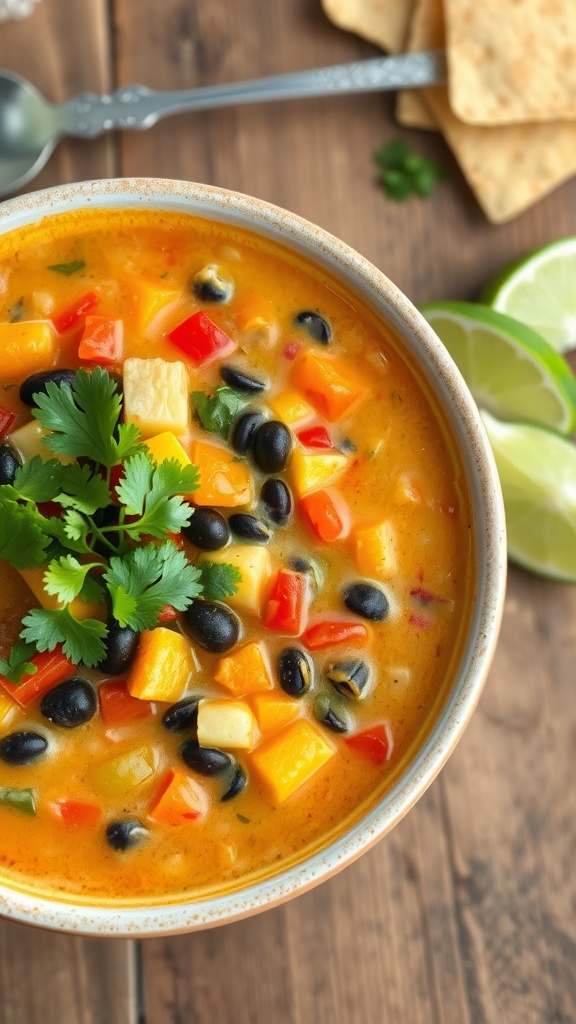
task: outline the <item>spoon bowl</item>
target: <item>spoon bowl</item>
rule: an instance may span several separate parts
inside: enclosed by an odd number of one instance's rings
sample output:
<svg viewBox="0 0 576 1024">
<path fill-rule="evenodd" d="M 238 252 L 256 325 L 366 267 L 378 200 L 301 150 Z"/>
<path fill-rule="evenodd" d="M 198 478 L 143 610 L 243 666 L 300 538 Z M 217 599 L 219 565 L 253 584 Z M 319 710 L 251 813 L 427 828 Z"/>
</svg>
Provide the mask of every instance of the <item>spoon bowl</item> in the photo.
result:
<svg viewBox="0 0 576 1024">
<path fill-rule="evenodd" d="M 4 196 L 24 186 L 35 177 L 45 165 L 57 143 L 60 133 L 54 116 L 55 108 L 47 102 L 33 85 L 17 75 L 2 70 L 0 77 L 0 195 Z"/>
</svg>

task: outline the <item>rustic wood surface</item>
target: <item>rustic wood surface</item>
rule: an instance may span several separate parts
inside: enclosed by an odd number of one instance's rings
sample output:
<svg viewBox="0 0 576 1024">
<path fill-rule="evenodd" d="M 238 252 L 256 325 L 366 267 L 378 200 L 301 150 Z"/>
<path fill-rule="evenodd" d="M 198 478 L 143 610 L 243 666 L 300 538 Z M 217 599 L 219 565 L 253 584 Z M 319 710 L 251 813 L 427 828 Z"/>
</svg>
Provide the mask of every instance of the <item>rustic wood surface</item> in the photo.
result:
<svg viewBox="0 0 576 1024">
<path fill-rule="evenodd" d="M 576 798 L 573 784 L 575 740 L 576 589 L 542 581 L 515 570 L 510 573 L 502 637 L 479 709 L 451 761 L 415 809 L 383 842 L 336 878 L 291 903 L 248 921 L 196 935 L 144 941 L 142 951 L 146 1011 L 143 1017 L 135 991 L 133 944 L 51 935 L 6 922 L 0 923 L 0 1024 L 182 1024 L 482 1024 L 565 1024 L 576 1021 Z M 372 152 L 397 133 L 389 95 L 305 101 L 199 114 L 166 121 L 143 134 L 61 144 L 35 187 L 120 173 L 200 180 L 250 193 L 293 210 L 332 231 L 377 264 L 416 302 L 437 298 L 472 298 L 488 275 L 521 252 L 576 231 L 576 179 L 507 226 L 496 228 L 485 221 L 442 140 L 424 133 L 402 132 L 421 150 L 437 156 L 449 169 L 450 179 L 431 200 L 392 204 L 375 187 Z M 157 88 L 181 88 L 374 56 L 376 49 L 327 23 L 318 0 L 44 0 L 31 19 L 0 27 L 0 65 L 31 78 L 54 102 L 87 88 L 98 92 L 137 80 Z"/>
</svg>

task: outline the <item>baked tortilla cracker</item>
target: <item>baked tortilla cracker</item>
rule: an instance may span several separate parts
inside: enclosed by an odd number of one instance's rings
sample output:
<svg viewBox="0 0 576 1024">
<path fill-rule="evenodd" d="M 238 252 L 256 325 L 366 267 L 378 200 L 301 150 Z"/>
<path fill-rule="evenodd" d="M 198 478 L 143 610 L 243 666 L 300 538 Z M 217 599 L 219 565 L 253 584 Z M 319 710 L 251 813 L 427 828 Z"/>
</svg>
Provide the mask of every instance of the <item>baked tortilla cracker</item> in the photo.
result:
<svg viewBox="0 0 576 1024">
<path fill-rule="evenodd" d="M 493 126 L 576 118 L 576 0 L 458 0 L 445 0 L 450 106 L 458 119 L 474 125 Z"/>
<path fill-rule="evenodd" d="M 398 122 L 404 126 L 432 130 L 438 130 L 438 125 L 431 111 L 427 105 L 420 90 L 412 89 L 405 89 L 398 92 L 395 111 Z M 427 48 L 423 41 L 432 38 L 434 31 L 438 24 L 438 19 L 429 3 L 420 0 L 416 0 L 405 43 L 405 49 L 410 52 L 418 52 Z M 439 47 L 443 46 L 443 31 L 440 23 L 439 42 Z"/>
<path fill-rule="evenodd" d="M 398 53 L 402 51 L 412 11 L 414 0 L 321 0 L 326 16 L 339 27 L 355 33 L 393 53 Z"/>
</svg>

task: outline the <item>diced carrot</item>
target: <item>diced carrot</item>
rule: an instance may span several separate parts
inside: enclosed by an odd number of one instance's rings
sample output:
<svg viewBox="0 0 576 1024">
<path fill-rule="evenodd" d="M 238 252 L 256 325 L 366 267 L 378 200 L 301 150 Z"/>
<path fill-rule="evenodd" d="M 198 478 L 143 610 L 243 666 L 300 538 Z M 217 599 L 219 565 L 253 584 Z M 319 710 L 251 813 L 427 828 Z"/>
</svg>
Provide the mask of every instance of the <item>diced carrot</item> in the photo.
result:
<svg viewBox="0 0 576 1024">
<path fill-rule="evenodd" d="M 361 623 L 342 620 L 323 620 L 313 623 L 304 633 L 302 639 L 306 647 L 310 650 L 317 650 L 332 646 L 351 643 L 364 645 L 368 639 L 368 629 Z"/>
<path fill-rule="evenodd" d="M 88 827 L 97 825 L 101 818 L 102 814 L 101 808 L 94 804 L 81 801 L 62 799 L 47 805 L 48 809 L 53 817 L 62 824 L 68 827 Z"/>
<path fill-rule="evenodd" d="M 351 410 L 353 406 L 368 394 L 369 390 L 368 384 L 343 360 L 337 357 L 327 357 L 308 351 L 301 356 L 295 364 L 292 378 L 293 382 L 304 394 L 319 413 L 331 422 L 338 420 Z"/>
<path fill-rule="evenodd" d="M 217 663 L 214 675 L 215 680 L 235 695 L 240 696 L 253 693 L 263 692 L 271 689 L 273 685 L 262 649 L 262 644 L 254 642 L 240 648 Z"/>
<path fill-rule="evenodd" d="M 78 356 L 80 360 L 89 361 L 99 364 L 108 364 L 121 361 L 123 349 L 123 320 L 93 315 L 94 316 L 86 316 L 83 332 L 79 343 Z"/>
<path fill-rule="evenodd" d="M 149 809 L 149 814 L 155 821 L 173 826 L 186 824 L 201 818 L 206 812 L 208 808 L 208 801 L 205 792 L 191 776 L 177 770 L 170 770 L 164 780 Z"/>
<path fill-rule="evenodd" d="M 300 504 L 317 536 L 324 542 L 329 543 L 345 538 L 350 530 L 350 516 L 348 508 L 342 496 L 334 489 L 314 491 L 300 499 Z"/>
<path fill-rule="evenodd" d="M 101 684 L 99 688 L 99 695 L 101 716 L 105 725 L 109 727 L 127 724 L 131 722 L 148 718 L 152 716 L 152 708 L 150 702 L 133 697 L 129 692 L 125 680 L 116 680 Z"/>
</svg>

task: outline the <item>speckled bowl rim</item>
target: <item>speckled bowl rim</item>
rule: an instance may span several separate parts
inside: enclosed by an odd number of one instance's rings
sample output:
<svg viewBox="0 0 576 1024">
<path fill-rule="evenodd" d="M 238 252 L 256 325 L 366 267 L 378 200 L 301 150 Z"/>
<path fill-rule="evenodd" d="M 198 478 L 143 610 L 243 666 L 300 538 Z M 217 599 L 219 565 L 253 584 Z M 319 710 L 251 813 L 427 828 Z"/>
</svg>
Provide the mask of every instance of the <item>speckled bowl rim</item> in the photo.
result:
<svg viewBox="0 0 576 1024">
<path fill-rule="evenodd" d="M 246 227 L 305 255 L 345 283 L 396 332 L 441 402 L 463 460 L 472 498 L 478 574 L 470 632 L 454 687 L 429 737 L 395 785 L 347 831 L 321 851 L 274 876 L 225 895 L 155 906 L 94 905 L 75 901 L 70 897 L 44 898 L 0 882 L 0 914 L 12 920 L 72 933 L 118 937 L 139 937 L 186 932 L 231 922 L 277 905 L 305 891 L 342 869 L 386 834 L 416 802 L 436 776 L 457 743 L 476 706 L 494 652 L 503 609 L 506 571 L 505 521 L 500 486 L 490 447 L 475 405 L 455 365 L 427 322 L 397 287 L 363 257 L 324 230 L 287 211 L 251 197 L 206 185 L 174 180 L 137 178 L 82 182 L 40 191 L 3 203 L 0 207 L 0 230 L 2 234 L 45 217 L 78 208 L 154 208 L 186 212 Z"/>
</svg>

